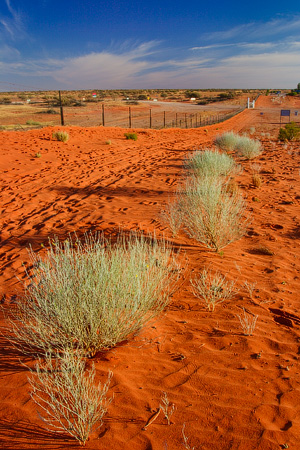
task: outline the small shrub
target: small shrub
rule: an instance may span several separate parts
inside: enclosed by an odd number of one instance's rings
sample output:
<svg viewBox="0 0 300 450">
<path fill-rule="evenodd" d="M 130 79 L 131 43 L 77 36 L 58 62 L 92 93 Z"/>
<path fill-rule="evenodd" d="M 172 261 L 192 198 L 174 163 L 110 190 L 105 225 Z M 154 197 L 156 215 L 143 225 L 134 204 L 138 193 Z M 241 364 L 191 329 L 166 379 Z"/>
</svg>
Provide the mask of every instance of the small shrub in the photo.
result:
<svg viewBox="0 0 300 450">
<path fill-rule="evenodd" d="M 42 123 L 32 120 L 28 120 L 26 123 L 26 125 L 37 126 L 42 126 Z"/>
<path fill-rule="evenodd" d="M 166 392 L 163 392 L 163 394 L 161 398 L 160 410 L 164 413 L 164 416 L 167 420 L 168 425 L 172 424 L 171 423 L 170 419 L 173 414 L 175 410 L 175 404 L 169 402 L 168 396 Z"/>
<path fill-rule="evenodd" d="M 214 311 L 216 305 L 220 303 L 233 297 L 235 293 L 235 283 L 232 281 L 226 281 L 226 278 L 219 272 L 215 272 L 214 274 L 210 271 L 204 269 L 200 274 L 198 278 L 191 280 L 194 295 L 199 298 L 205 302 L 207 306 L 209 311 Z"/>
<path fill-rule="evenodd" d="M 138 137 L 136 133 L 125 133 L 124 135 L 127 140 L 132 140 L 137 141 Z"/>
<path fill-rule="evenodd" d="M 182 225 L 182 223 L 184 219 L 183 214 L 181 210 L 180 202 L 177 201 L 179 200 L 175 200 L 166 204 L 165 208 L 161 211 L 160 215 L 161 221 L 167 224 L 170 228 L 172 232 L 173 236 L 176 236 L 180 229 Z"/>
<path fill-rule="evenodd" d="M 262 180 L 259 174 L 257 173 L 253 173 L 252 176 L 252 182 L 255 187 L 259 188 L 261 186 L 262 182 Z"/>
<path fill-rule="evenodd" d="M 56 115 L 60 113 L 56 111 L 55 110 L 51 108 L 49 109 L 48 109 L 44 111 L 41 111 L 38 113 L 42 114 L 40 113 L 45 114 L 49 114 Z"/>
<path fill-rule="evenodd" d="M 37 152 L 35 156 L 37 158 L 41 158 L 42 154 L 39 152 Z"/>
<path fill-rule="evenodd" d="M 216 137 L 215 140 L 215 144 L 222 150 L 226 151 L 226 152 L 235 150 L 237 142 L 239 139 L 241 137 L 233 132 L 228 132 L 223 134 Z"/>
<path fill-rule="evenodd" d="M 69 139 L 69 134 L 67 132 L 61 131 L 57 131 L 59 132 L 54 132 L 53 134 L 53 138 L 59 141 L 63 142 L 67 142 Z"/>
<path fill-rule="evenodd" d="M 243 315 L 239 315 L 237 314 L 238 319 L 239 317 L 240 324 L 243 330 L 244 335 L 252 335 L 254 331 L 256 324 L 258 316 L 250 312 L 251 313 L 246 312 L 245 308 L 243 308 Z"/>
<path fill-rule="evenodd" d="M 108 140 L 106 141 L 105 142 L 106 145 L 111 145 L 111 140 Z"/>
<path fill-rule="evenodd" d="M 290 141 L 298 138 L 300 132 L 300 128 L 297 126 L 295 122 L 291 122 L 287 124 L 286 123 L 285 128 L 280 128 L 278 138 L 281 141 L 286 141 L 286 140 Z"/>
<path fill-rule="evenodd" d="M 48 430 L 54 432 L 67 432 L 84 446 L 91 432 L 102 425 L 102 419 L 106 412 L 110 401 L 106 398 L 110 382 L 113 374 L 109 373 L 106 383 L 95 385 L 95 369 L 94 365 L 85 374 L 85 362 L 80 358 L 70 352 L 66 352 L 64 355 L 53 358 L 51 354 L 47 354 L 43 362 L 40 358 L 36 364 L 35 371 L 31 370 L 32 375 L 29 381 L 32 388 L 31 396 L 33 400 L 38 406 L 40 410 L 39 415 L 46 425 Z"/>
<path fill-rule="evenodd" d="M 241 156 L 245 157 L 247 159 L 252 159 L 256 157 L 261 155 L 262 151 L 262 147 L 260 141 L 252 139 L 246 136 L 241 136 L 237 141 L 235 149 L 237 153 Z"/>
<path fill-rule="evenodd" d="M 245 233 L 248 221 L 244 216 L 246 207 L 243 198 L 239 192 L 229 194 L 227 190 L 227 185 L 218 179 L 205 177 L 203 180 L 188 180 L 183 190 L 180 195 L 180 205 L 183 212 L 183 228 L 189 236 L 204 244 L 208 248 L 218 251 L 226 246 L 242 237 Z"/>
<path fill-rule="evenodd" d="M 226 154 L 214 151 L 206 150 L 204 151 L 197 151 L 190 154 L 186 158 L 184 163 L 186 168 L 194 173 L 197 177 L 210 176 L 214 177 L 219 176 L 225 176 L 230 175 L 237 174 L 240 170 L 239 166 L 237 166 L 233 158 Z"/>
<path fill-rule="evenodd" d="M 30 284 L 26 287 L 25 296 L 10 317 L 7 333 L 11 335 L 11 341 L 25 353 L 35 351 L 44 353 L 51 349 L 74 348 L 92 357 L 97 351 L 112 347 L 140 331 L 144 325 L 159 314 L 167 304 L 179 276 L 177 259 L 172 249 L 162 240 L 135 234 L 127 236 L 120 233 L 115 245 L 100 234 L 86 234 L 83 242 L 77 239 L 73 242 L 71 238 L 62 243 L 55 239 L 47 251 L 44 259 L 30 251 L 32 270 L 28 275 Z"/>
</svg>

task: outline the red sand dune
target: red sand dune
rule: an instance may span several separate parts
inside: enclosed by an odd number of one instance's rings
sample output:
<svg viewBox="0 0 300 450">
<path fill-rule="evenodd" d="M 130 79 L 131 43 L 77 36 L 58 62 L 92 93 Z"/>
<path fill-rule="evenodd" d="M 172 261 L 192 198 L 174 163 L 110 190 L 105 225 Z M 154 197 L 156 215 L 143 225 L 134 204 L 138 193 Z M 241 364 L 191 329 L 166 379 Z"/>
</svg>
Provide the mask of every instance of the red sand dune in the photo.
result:
<svg viewBox="0 0 300 450">
<path fill-rule="evenodd" d="M 124 129 L 65 127 L 71 136 L 66 144 L 53 140 L 52 133 L 60 127 L 24 132 L 0 132 L 1 223 L 0 246 L 0 293 L 5 308 L 9 308 L 16 296 L 22 296 L 22 286 L 17 279 L 25 276 L 23 262 L 29 261 L 26 248 L 30 245 L 38 252 L 51 236 L 64 237 L 74 230 L 80 235 L 88 230 L 138 229 L 163 233 L 184 251 L 189 264 L 185 282 L 176 293 L 166 311 L 158 320 L 130 342 L 95 358 L 98 377 L 105 379 L 108 369 L 114 372 L 110 393 L 115 395 L 101 429 L 92 434 L 86 445 L 87 449 L 144 450 L 170 450 L 184 448 L 182 433 L 183 423 L 191 448 L 206 450 L 275 450 L 283 448 L 299 449 L 300 415 L 300 386 L 299 243 L 300 235 L 299 212 L 299 143 L 281 143 L 277 141 L 281 108 L 300 108 L 299 100 L 272 101 L 270 97 L 260 97 L 255 110 L 247 110 L 226 122 L 203 129 L 135 130 L 138 134 L 137 142 L 124 139 Z M 225 248 L 223 254 L 212 253 L 182 234 L 173 239 L 170 230 L 158 220 L 161 209 L 173 194 L 182 174 L 182 161 L 188 151 L 212 146 L 214 136 L 228 130 L 247 132 L 253 125 L 264 146 L 264 153 L 255 161 L 261 165 L 262 186 L 256 189 L 251 183 L 251 162 L 241 161 L 245 171 L 237 178 L 252 215 L 252 222 L 245 237 Z M 66 435 L 51 434 L 44 426 L 29 395 L 28 370 L 20 363 L 20 359 L 2 335 L 1 339 L 0 406 L 0 449 L 76 449 L 79 445 Z M 209 312 L 201 301 L 193 296 L 189 282 L 189 276 L 209 265 L 237 281 L 238 293 L 234 299 L 217 306 L 214 312 Z M 143 431 L 144 424 L 158 408 L 163 391 L 176 407 L 169 427 L 162 413 Z M 243 336 L 237 316 L 242 306 L 259 316 L 253 337 Z M 245 281 L 257 284 L 252 299 L 244 285 Z M 256 250 L 263 246 L 268 248 L 272 254 L 261 254 Z M 5 322 L 2 314 L 1 325 Z"/>
</svg>

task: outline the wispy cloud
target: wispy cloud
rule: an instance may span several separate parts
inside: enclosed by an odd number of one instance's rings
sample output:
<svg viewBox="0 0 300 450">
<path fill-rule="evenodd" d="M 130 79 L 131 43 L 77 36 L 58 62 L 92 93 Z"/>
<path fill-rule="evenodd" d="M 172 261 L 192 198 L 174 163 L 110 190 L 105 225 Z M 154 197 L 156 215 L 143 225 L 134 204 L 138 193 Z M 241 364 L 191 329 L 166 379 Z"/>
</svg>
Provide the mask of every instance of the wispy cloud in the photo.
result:
<svg viewBox="0 0 300 450">
<path fill-rule="evenodd" d="M 284 38 L 295 34 L 299 37 L 300 33 L 300 15 L 289 17 L 279 17 L 266 22 L 253 22 L 237 26 L 230 29 L 215 32 L 207 33 L 202 36 L 203 40 L 209 42 L 220 42 L 224 43 L 224 41 L 253 41 L 257 42 L 261 39 L 272 38 Z"/>
<path fill-rule="evenodd" d="M 55 85 L 63 89 L 81 89 L 96 88 L 103 89 L 126 88 L 150 88 L 183 87 L 206 88 L 215 87 L 232 88 L 236 87 L 245 88 L 258 87 L 265 88 L 296 87 L 300 70 L 300 59 L 299 55 L 300 41 L 300 17 L 278 18 L 263 24 L 247 24 L 222 32 L 213 33 L 201 41 L 201 45 L 195 45 L 188 48 L 172 49 L 173 57 L 166 47 L 166 43 L 155 41 L 140 43 L 125 42 L 122 46 L 116 46 L 97 52 L 88 52 L 79 56 L 28 60 L 15 53 L 15 61 L 1 62 L 0 67 L 2 73 L 26 78 L 30 85 L 30 79 L 40 80 L 38 88 L 46 89 Z M 3 49 L 3 54 L 18 52 L 13 48 L 8 46 Z M 276 26 L 281 34 L 274 39 Z M 6 0 L 8 8 L 11 2 Z"/>
<path fill-rule="evenodd" d="M 10 0 L 5 0 L 6 6 L 7 6 L 8 14 L 5 16 L 0 17 L 0 23 L 2 26 L 0 29 L 0 31 L 8 37 L 13 40 L 18 39 L 23 36 L 25 32 L 25 28 L 23 22 L 21 14 L 13 8 Z"/>
</svg>

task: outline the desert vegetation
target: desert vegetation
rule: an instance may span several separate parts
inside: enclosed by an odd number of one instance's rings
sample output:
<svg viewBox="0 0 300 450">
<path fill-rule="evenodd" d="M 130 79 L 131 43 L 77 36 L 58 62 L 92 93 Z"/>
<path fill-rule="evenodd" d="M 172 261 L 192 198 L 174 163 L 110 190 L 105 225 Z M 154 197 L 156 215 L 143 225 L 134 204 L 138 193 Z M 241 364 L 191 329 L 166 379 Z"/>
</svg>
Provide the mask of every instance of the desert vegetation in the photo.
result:
<svg viewBox="0 0 300 450">
<path fill-rule="evenodd" d="M 69 139 L 69 134 L 67 132 L 63 131 L 58 131 L 53 133 L 53 138 L 59 141 L 63 142 L 67 142 Z"/>
<path fill-rule="evenodd" d="M 296 448 L 299 428 L 296 416 L 298 384 L 297 372 L 299 315 L 297 311 L 299 226 L 297 215 L 299 190 L 298 143 L 295 138 L 287 142 L 279 140 L 278 106 L 271 113 L 273 94 L 258 100 L 264 113 L 261 119 L 256 112 L 246 110 L 226 122 L 197 129 L 145 130 L 134 128 L 72 127 L 1 133 L 1 232 L 0 237 L 1 363 L 0 392 L 1 416 L 0 441 L 4 448 L 76 447 L 125 449 L 134 448 L 213 448 L 217 450 L 243 446 L 248 449 Z M 234 133 L 237 142 L 251 133 L 253 143 L 259 137 L 261 147 L 252 159 L 235 146 L 222 149 L 215 141 L 226 133 Z M 178 91 L 164 89 L 160 95 L 149 90 L 141 90 L 138 94 L 162 98 L 177 97 Z M 57 143 L 51 134 L 58 130 L 65 130 L 72 138 L 67 146 Z M 138 136 L 138 143 L 125 139 L 124 133 L 134 131 Z M 87 102 L 86 110 L 101 98 Z M 127 98 L 136 95 L 127 89 Z M 296 102 L 293 97 L 281 102 Z"/>
<path fill-rule="evenodd" d="M 25 353 L 43 353 L 73 349 L 86 356 L 93 356 L 96 352 L 113 347 L 141 330 L 143 326 L 161 312 L 168 302 L 178 276 L 177 269 L 179 269 L 174 252 L 164 241 L 158 241 L 155 237 L 133 234 L 128 237 L 121 234 L 115 244 L 100 235 L 86 234 L 83 242 L 77 239 L 73 242 L 71 238 L 61 243 L 57 240 L 50 241 L 45 259 L 31 251 L 30 255 L 33 268 L 28 275 L 29 283 L 25 291 L 25 297 L 14 312 L 9 321 L 12 331 L 11 340 Z"/>
<path fill-rule="evenodd" d="M 176 199 L 163 210 L 162 217 L 170 224 L 173 234 L 183 229 L 187 235 L 213 250 L 218 251 L 243 236 L 247 228 L 246 205 L 238 190 L 234 191 L 228 189 L 229 175 L 233 176 L 241 169 L 229 155 L 207 150 L 202 152 L 198 151 L 189 155 L 185 161 L 187 172 L 186 179 L 177 191 Z"/>
</svg>

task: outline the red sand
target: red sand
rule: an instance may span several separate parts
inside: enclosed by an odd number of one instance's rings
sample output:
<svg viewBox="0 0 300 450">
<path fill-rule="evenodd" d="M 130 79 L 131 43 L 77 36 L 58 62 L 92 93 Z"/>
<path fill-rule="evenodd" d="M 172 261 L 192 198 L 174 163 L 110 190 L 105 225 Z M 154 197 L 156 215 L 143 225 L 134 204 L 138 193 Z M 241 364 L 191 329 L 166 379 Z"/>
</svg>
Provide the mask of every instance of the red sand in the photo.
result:
<svg viewBox="0 0 300 450">
<path fill-rule="evenodd" d="M 23 132 L 0 132 L 1 224 L 0 249 L 0 296 L 5 295 L 4 307 L 9 308 L 16 295 L 22 296 L 22 287 L 16 277 L 24 278 L 24 262 L 28 261 L 26 248 L 31 244 L 37 252 L 53 234 L 62 237 L 74 230 L 80 235 L 87 230 L 139 229 L 166 233 L 166 237 L 182 247 L 188 260 L 186 281 L 174 296 L 169 307 L 156 323 L 130 342 L 95 358 L 98 377 L 105 379 L 108 369 L 114 372 L 110 393 L 115 395 L 101 429 L 91 435 L 85 448 L 109 450 L 172 450 L 183 448 L 182 425 L 192 448 L 205 450 L 274 450 L 285 448 L 299 449 L 300 415 L 300 381 L 299 250 L 300 229 L 299 220 L 299 143 L 277 143 L 280 108 L 300 108 L 300 100 L 286 99 L 281 104 L 263 96 L 258 101 L 256 110 L 247 110 L 224 123 L 202 129 L 136 130 L 139 139 L 135 142 L 124 139 L 124 128 L 66 128 L 71 138 L 66 144 L 52 140 L 53 128 Z M 252 222 L 245 237 L 225 248 L 223 254 L 214 254 L 182 234 L 173 239 L 170 231 L 159 219 L 160 210 L 172 195 L 182 174 L 182 160 L 188 151 L 212 146 L 213 136 L 228 130 L 244 132 L 255 126 L 254 137 L 261 138 L 265 151 L 256 161 L 261 165 L 262 186 L 256 189 L 251 182 L 251 163 L 241 161 L 245 171 L 237 178 L 252 215 Z M 20 357 L 1 336 L 0 407 L 0 449 L 76 449 L 79 445 L 66 435 L 55 435 L 46 430 L 29 395 L 28 371 L 20 362 Z M 234 299 L 223 303 L 210 313 L 192 293 L 189 283 L 189 275 L 209 265 L 237 281 L 238 293 Z M 163 391 L 176 407 L 169 427 L 162 414 L 144 431 L 143 426 L 158 408 Z M 242 306 L 259 316 L 253 337 L 243 336 L 237 316 Z M 252 299 L 244 286 L 245 281 L 257 284 Z M 258 254 L 257 249 L 262 246 L 272 250 L 272 255 Z M 261 131 L 272 135 L 261 137 Z"/>
</svg>

